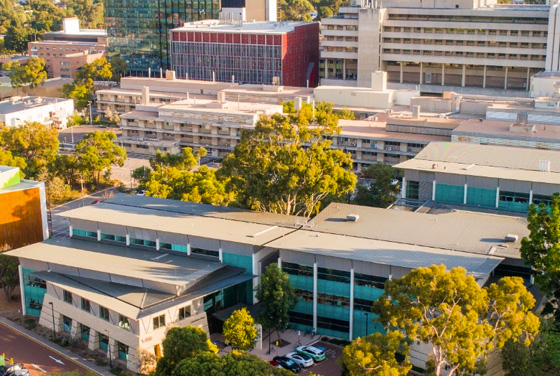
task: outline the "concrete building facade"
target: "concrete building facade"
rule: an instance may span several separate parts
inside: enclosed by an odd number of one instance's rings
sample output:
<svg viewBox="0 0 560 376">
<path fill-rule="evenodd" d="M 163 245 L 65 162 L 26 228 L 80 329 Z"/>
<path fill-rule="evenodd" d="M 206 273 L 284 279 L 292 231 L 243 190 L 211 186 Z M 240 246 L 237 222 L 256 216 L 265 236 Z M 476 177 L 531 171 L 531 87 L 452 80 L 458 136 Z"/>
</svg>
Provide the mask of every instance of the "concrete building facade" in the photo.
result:
<svg viewBox="0 0 560 376">
<path fill-rule="evenodd" d="M 391 87 L 396 88 L 420 86 L 421 91 L 439 93 L 449 90 L 467 91 L 473 87 L 478 92 L 502 93 L 506 95 L 523 94 L 530 88 L 530 77 L 543 70 L 556 70 L 559 41 L 556 31 L 558 5 L 502 5 L 493 0 L 475 1 L 411 1 L 355 1 L 349 6 L 341 7 L 338 16 L 322 20 L 321 33 L 323 37 L 321 44 L 321 84 L 333 85 L 369 86 L 372 72 L 379 70 L 387 70 Z"/>
<path fill-rule="evenodd" d="M 22 125 L 27 122 L 39 122 L 45 125 L 56 128 L 66 128 L 68 119 L 74 112 L 74 103 L 72 99 L 53 98 L 43 97 L 13 97 L 8 100 L 0 102 L 0 122 L 9 127 L 18 126 Z"/>
</svg>

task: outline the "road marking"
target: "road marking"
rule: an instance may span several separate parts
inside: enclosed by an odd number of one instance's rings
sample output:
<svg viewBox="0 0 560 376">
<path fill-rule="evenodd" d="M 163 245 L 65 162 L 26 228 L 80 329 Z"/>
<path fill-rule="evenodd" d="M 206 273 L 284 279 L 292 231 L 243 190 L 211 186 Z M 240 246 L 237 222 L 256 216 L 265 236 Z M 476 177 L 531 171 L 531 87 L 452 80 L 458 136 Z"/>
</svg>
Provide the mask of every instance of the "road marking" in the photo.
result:
<svg viewBox="0 0 560 376">
<path fill-rule="evenodd" d="M 54 360 L 54 361 L 60 364 L 65 365 L 62 361 L 58 359 L 53 357 L 54 356 L 50 356 L 48 357 Z"/>
<path fill-rule="evenodd" d="M 47 371 L 38 366 L 34 364 L 31 364 L 32 366 L 44 373 L 48 372 Z"/>
<path fill-rule="evenodd" d="M 154 261 L 157 260 L 158 260 L 169 255 L 170 254 L 165 254 L 167 253 L 163 254 L 159 256 L 152 258 L 150 259 Z"/>
</svg>

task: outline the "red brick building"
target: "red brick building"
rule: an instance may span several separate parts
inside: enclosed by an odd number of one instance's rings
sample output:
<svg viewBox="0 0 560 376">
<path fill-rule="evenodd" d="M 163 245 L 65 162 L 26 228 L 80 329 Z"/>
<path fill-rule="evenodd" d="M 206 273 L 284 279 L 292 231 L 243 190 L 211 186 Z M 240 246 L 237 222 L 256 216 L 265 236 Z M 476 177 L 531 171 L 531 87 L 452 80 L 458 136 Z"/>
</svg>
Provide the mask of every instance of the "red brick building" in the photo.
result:
<svg viewBox="0 0 560 376">
<path fill-rule="evenodd" d="M 224 82 L 233 81 L 243 84 L 275 84 L 288 86 L 313 87 L 318 83 L 319 41 L 319 24 L 302 22 L 251 22 L 227 23 L 215 20 L 208 20 L 184 24 L 186 26 L 171 30 L 171 67 L 179 78 L 187 78 L 195 80 L 220 81 Z"/>
</svg>

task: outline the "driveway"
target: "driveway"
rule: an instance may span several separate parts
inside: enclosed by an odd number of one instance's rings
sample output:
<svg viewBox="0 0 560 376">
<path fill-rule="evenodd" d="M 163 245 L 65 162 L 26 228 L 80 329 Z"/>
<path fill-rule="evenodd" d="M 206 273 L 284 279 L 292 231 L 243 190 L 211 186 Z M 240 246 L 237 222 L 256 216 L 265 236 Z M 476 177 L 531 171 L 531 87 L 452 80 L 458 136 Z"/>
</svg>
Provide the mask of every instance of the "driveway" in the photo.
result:
<svg viewBox="0 0 560 376">
<path fill-rule="evenodd" d="M 343 348 L 338 346 L 333 345 L 329 343 L 320 341 L 313 346 L 321 346 L 325 348 L 326 358 L 323 362 L 317 363 L 300 373 L 303 376 L 307 376 L 311 372 L 317 375 L 328 376 L 340 376 L 342 369 L 338 362 L 342 355 Z"/>
</svg>

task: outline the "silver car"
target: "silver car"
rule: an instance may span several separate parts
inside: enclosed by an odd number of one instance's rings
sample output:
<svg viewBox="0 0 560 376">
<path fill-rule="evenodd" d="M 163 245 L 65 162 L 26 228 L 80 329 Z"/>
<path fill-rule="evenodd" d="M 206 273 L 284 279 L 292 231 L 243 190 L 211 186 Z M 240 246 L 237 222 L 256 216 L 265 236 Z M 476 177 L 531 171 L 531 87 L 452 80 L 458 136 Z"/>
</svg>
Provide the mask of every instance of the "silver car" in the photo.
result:
<svg viewBox="0 0 560 376">
<path fill-rule="evenodd" d="M 306 368 L 312 366 L 314 362 L 312 358 L 305 354 L 294 352 L 292 352 L 285 355 L 285 356 L 293 361 L 302 367 Z"/>
</svg>

